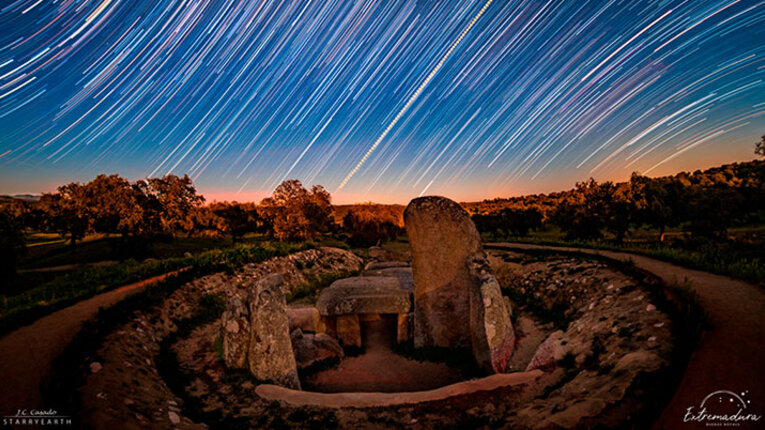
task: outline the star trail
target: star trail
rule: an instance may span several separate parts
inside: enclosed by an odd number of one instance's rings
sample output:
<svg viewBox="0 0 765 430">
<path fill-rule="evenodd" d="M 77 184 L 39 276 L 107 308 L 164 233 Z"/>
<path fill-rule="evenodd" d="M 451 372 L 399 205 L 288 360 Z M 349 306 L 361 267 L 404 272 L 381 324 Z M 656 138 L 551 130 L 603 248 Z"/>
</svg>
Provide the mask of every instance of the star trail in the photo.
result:
<svg viewBox="0 0 765 430">
<path fill-rule="evenodd" d="M 401 203 L 422 194 L 440 194 L 464 200 L 564 189 L 587 177 L 622 180 L 633 171 L 654 175 L 753 158 L 753 144 L 765 130 L 765 2 L 737 0 L 713 1 L 264 1 L 220 2 L 214 1 L 20 0 L 0 4 L 0 193 L 49 191 L 64 181 L 87 180 L 99 173 L 119 173 L 129 178 L 188 173 L 207 196 L 243 197 L 268 193 L 283 180 L 293 178 L 327 187 L 339 202 L 370 200 Z"/>
</svg>

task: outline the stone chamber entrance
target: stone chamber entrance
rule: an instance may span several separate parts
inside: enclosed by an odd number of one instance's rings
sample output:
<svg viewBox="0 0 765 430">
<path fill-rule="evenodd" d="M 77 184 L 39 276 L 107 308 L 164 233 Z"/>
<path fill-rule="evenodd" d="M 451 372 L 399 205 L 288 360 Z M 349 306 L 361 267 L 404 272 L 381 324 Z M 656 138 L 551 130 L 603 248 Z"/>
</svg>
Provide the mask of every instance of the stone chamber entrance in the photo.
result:
<svg viewBox="0 0 765 430">
<path fill-rule="evenodd" d="M 359 355 L 344 358 L 339 365 L 333 368 L 309 374 L 300 380 L 304 390 L 330 393 L 343 392 L 404 392 L 428 390 L 461 381 L 464 377 L 459 369 L 440 363 L 415 361 L 396 353 L 393 349 L 397 341 L 397 324 L 398 318 L 396 314 L 382 314 L 378 316 L 364 317 L 360 318 L 362 351 Z"/>
</svg>

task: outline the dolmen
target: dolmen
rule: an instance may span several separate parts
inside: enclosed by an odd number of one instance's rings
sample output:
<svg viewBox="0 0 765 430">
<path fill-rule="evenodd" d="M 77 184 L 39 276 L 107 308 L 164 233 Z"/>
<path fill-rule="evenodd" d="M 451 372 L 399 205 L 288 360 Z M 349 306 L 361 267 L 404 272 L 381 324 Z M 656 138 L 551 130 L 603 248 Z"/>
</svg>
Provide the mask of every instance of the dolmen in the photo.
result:
<svg viewBox="0 0 765 430">
<path fill-rule="evenodd" d="M 486 370 L 496 373 L 504 372 L 514 348 L 515 336 L 511 323 L 509 306 L 502 297 L 499 285 L 488 263 L 487 257 L 482 247 L 480 236 L 468 213 L 458 203 L 443 197 L 429 196 L 412 200 L 404 211 L 405 228 L 408 234 L 411 248 L 414 285 L 414 347 L 433 346 L 437 347 L 470 349 L 477 363 Z"/>
<path fill-rule="evenodd" d="M 346 347 L 362 347 L 361 328 L 361 322 L 379 319 L 382 314 L 392 314 L 397 315 L 399 327 L 397 339 L 400 343 L 406 340 L 409 332 L 407 315 L 411 308 L 410 294 L 400 287 L 399 281 L 395 277 L 377 276 L 362 276 L 341 279 L 334 282 L 320 293 L 317 302 L 317 307 L 327 333 L 335 337 Z"/>
</svg>

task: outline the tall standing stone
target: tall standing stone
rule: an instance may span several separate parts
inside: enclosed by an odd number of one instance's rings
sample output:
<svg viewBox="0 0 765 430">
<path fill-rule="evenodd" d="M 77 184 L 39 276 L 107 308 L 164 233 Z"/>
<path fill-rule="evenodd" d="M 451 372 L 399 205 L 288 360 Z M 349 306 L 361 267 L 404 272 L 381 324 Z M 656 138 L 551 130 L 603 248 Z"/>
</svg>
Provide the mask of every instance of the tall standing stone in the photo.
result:
<svg viewBox="0 0 765 430">
<path fill-rule="evenodd" d="M 416 347 L 433 346 L 455 348 L 471 348 L 470 315 L 470 291 L 469 286 L 472 282 L 466 263 L 469 257 L 482 249 L 480 237 L 467 212 L 455 202 L 442 197 L 429 196 L 411 200 L 404 213 L 405 225 L 409 238 L 413 262 L 414 288 L 414 343 Z"/>
<path fill-rule="evenodd" d="M 259 280 L 250 290 L 248 301 L 250 316 L 250 334 L 248 355 L 247 359 L 249 368 L 252 374 L 257 380 L 270 381 L 289 388 L 300 389 L 300 384 L 297 373 L 296 363 L 290 339 L 289 322 L 286 310 L 286 302 L 283 290 L 284 280 L 280 274 L 272 274 Z"/>
<path fill-rule="evenodd" d="M 431 346 L 471 349 L 478 364 L 490 371 L 502 372 L 513 351 L 515 337 L 510 320 L 509 310 L 503 300 L 499 286 L 487 262 L 478 231 L 465 210 L 455 202 L 442 197 L 430 196 L 412 200 L 403 214 L 412 252 L 414 281 L 414 343 L 416 347 Z"/>
</svg>

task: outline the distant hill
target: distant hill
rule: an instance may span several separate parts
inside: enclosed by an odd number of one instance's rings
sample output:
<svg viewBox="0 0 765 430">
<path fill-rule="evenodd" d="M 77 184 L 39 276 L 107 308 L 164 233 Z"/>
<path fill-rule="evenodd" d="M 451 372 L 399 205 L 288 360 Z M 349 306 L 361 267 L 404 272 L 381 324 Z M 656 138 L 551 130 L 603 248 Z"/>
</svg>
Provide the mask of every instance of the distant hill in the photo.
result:
<svg viewBox="0 0 765 430">
<path fill-rule="evenodd" d="M 24 201 L 29 202 L 36 202 L 40 200 L 40 195 L 24 194 L 17 194 L 15 195 L 0 195 L 0 201 L 6 202 L 16 200 Z"/>
</svg>

